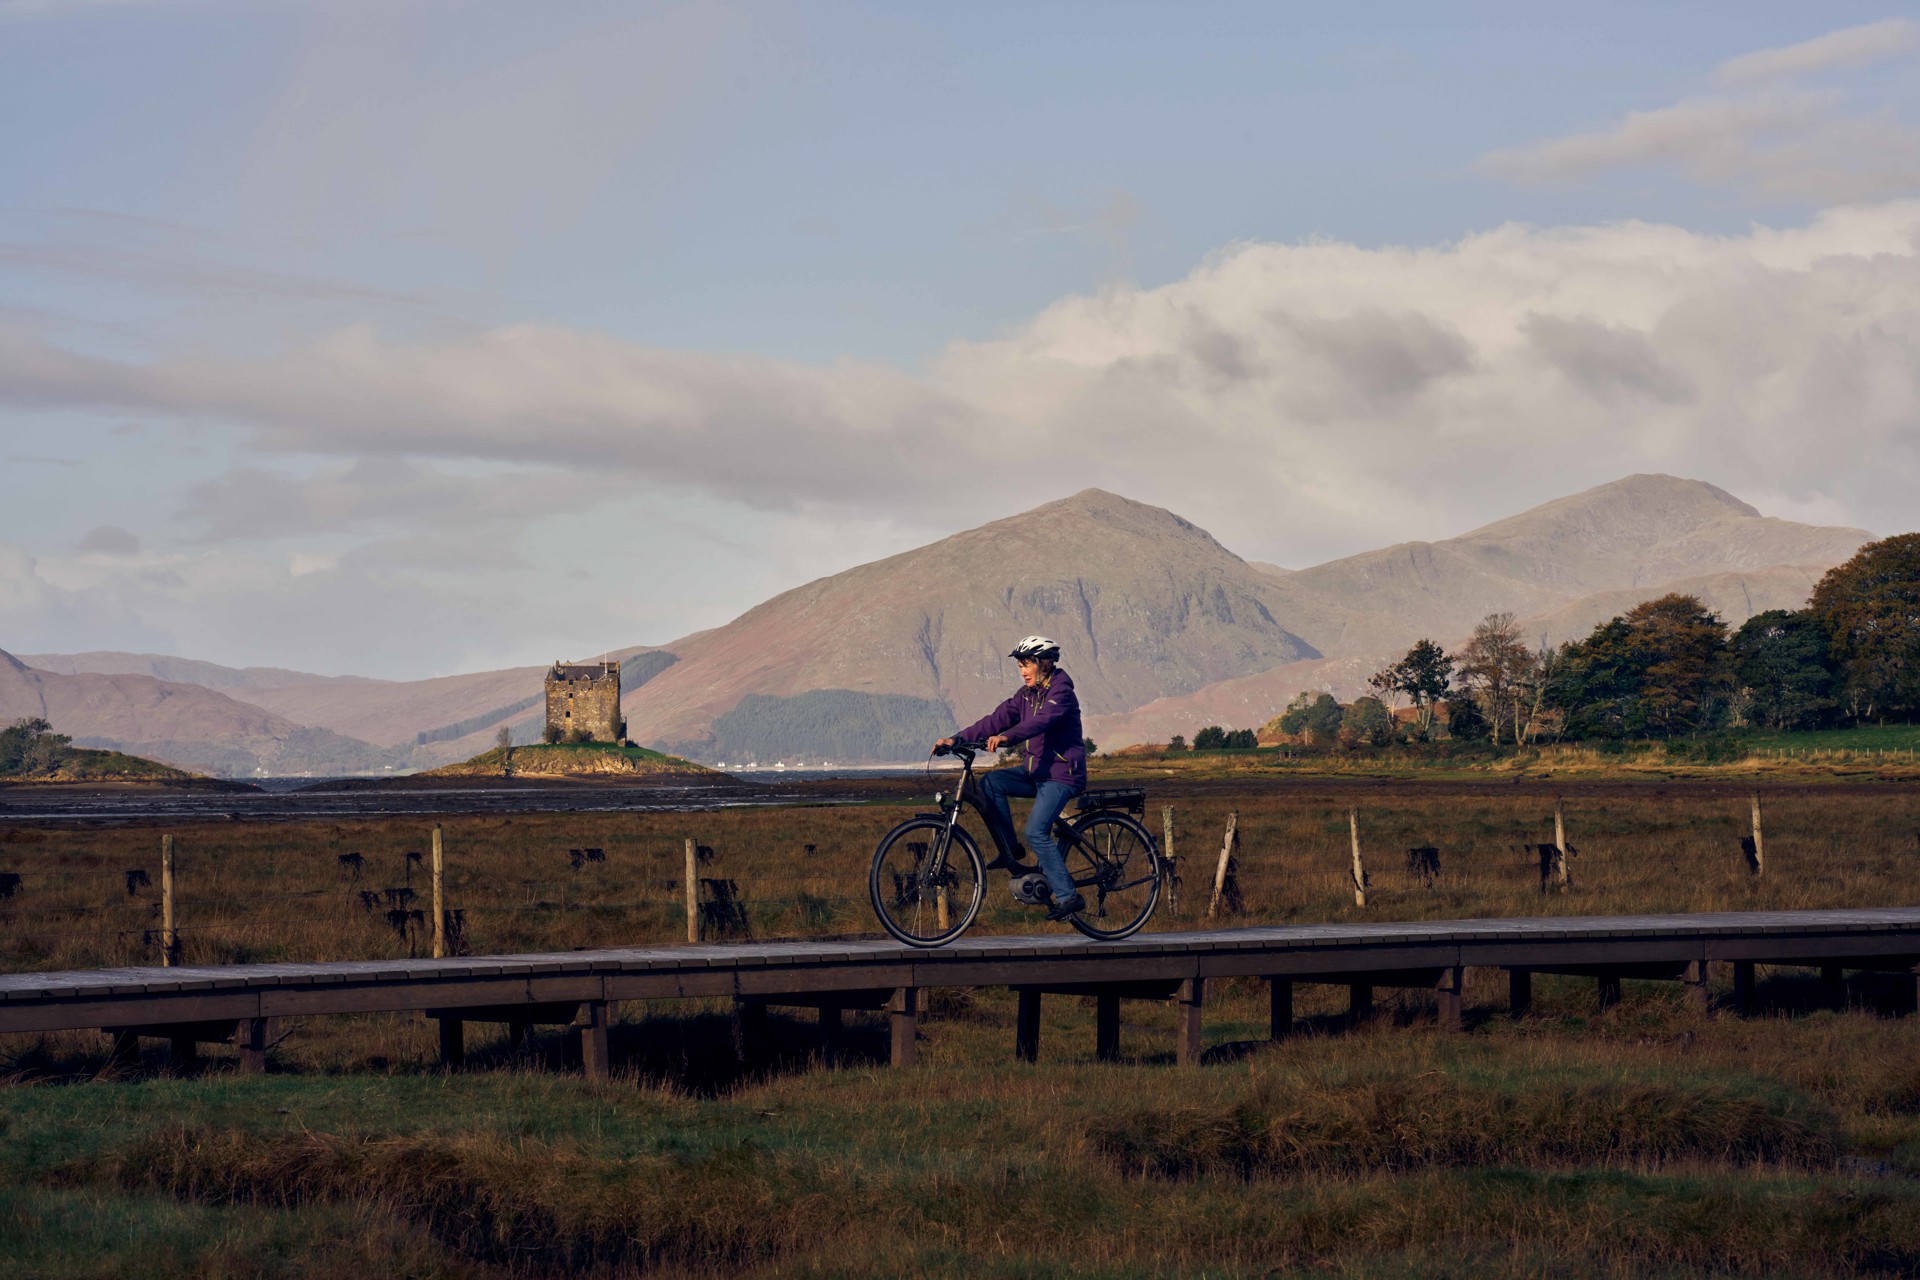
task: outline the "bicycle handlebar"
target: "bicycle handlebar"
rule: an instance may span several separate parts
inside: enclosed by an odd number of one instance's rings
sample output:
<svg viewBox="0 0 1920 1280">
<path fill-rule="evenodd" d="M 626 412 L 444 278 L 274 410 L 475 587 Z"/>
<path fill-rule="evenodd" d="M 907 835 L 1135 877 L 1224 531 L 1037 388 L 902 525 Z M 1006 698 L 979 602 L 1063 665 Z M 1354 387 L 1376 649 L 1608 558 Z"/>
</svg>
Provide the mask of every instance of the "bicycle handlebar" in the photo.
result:
<svg viewBox="0 0 1920 1280">
<path fill-rule="evenodd" d="M 986 749 L 984 740 L 956 739 L 946 745 L 936 746 L 933 753 L 935 756 L 948 755 L 961 755 L 970 756 Z"/>
</svg>

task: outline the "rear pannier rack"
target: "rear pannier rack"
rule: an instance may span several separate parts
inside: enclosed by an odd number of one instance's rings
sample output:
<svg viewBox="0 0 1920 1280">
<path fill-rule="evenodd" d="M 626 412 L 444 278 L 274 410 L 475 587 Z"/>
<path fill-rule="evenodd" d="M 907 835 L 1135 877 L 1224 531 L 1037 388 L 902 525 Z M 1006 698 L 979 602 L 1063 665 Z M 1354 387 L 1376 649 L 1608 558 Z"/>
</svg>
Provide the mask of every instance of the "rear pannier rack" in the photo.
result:
<svg viewBox="0 0 1920 1280">
<path fill-rule="evenodd" d="M 1137 815 L 1144 812 L 1146 805 L 1146 794 L 1144 788 L 1123 788 L 1117 789 L 1088 790 L 1077 799 L 1076 809 L 1081 812 L 1105 809 L 1122 809 Z"/>
</svg>

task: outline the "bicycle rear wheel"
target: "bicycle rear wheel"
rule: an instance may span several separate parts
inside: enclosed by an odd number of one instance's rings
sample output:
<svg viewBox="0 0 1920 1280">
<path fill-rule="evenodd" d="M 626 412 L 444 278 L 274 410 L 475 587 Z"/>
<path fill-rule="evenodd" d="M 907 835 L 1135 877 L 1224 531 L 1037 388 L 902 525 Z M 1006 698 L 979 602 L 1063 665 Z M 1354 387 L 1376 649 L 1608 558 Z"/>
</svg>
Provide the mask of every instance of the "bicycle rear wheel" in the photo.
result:
<svg viewBox="0 0 1920 1280">
<path fill-rule="evenodd" d="M 870 899 L 877 917 L 888 933 L 905 944 L 920 947 L 938 947 L 955 939 L 971 924 L 983 901 L 985 869 L 979 850 L 967 832 L 955 825 L 950 832 L 946 822 L 933 818 L 916 818 L 901 824 L 885 835 L 875 853 L 870 872 Z"/>
<path fill-rule="evenodd" d="M 1069 873 L 1089 905 L 1070 919 L 1074 927 L 1088 937 L 1101 940 L 1123 939 L 1142 928 L 1155 910 L 1163 881 L 1163 865 L 1149 832 L 1130 816 L 1112 811 L 1098 811 L 1073 821 L 1074 841 L 1062 844 Z"/>
</svg>

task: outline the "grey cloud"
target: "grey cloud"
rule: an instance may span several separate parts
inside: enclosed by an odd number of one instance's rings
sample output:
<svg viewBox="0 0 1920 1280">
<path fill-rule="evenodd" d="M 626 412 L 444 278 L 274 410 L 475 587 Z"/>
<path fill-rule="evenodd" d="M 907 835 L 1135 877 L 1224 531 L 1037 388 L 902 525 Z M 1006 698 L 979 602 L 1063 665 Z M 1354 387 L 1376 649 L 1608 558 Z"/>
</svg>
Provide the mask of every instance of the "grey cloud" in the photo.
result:
<svg viewBox="0 0 1920 1280">
<path fill-rule="evenodd" d="M 1696 398 L 1699 390 L 1687 376 L 1664 361 L 1647 334 L 1582 318 L 1569 319 L 1534 313 L 1521 322 L 1521 332 L 1549 363 L 1586 391 L 1605 398 L 1641 397 L 1667 405 L 1683 404 Z"/>
<path fill-rule="evenodd" d="M 128 530 L 117 526 L 103 525 L 91 529 L 80 541 L 77 548 L 81 551 L 107 555 L 126 556 L 137 554 L 141 548 L 140 540 Z"/>
<path fill-rule="evenodd" d="M 1307 319 L 1281 313 L 1273 316 L 1273 323 L 1288 334 L 1308 358 L 1323 363 L 1338 375 L 1350 400 L 1373 406 L 1391 406 L 1412 398 L 1437 379 L 1473 368 L 1473 347 L 1446 322 L 1423 314 L 1368 308 L 1349 315 Z"/>
</svg>

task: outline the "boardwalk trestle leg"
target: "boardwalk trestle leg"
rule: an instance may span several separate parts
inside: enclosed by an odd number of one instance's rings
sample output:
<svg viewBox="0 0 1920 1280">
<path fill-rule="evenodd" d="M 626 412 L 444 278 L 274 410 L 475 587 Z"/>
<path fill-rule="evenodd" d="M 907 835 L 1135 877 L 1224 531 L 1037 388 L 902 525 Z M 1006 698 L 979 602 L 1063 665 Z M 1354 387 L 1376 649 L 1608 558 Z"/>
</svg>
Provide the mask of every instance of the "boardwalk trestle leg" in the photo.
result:
<svg viewBox="0 0 1920 1280">
<path fill-rule="evenodd" d="M 1110 1062 L 1119 1060 L 1120 1016 L 1120 1000 L 1117 995 L 1096 995 L 1096 1057 L 1099 1061 Z"/>
<path fill-rule="evenodd" d="M 837 1005 L 822 1004 L 818 1010 L 821 1047 L 823 1061 L 830 1066 L 838 1064 L 843 1036 L 843 1009 Z"/>
<path fill-rule="evenodd" d="M 441 1067 L 448 1071 L 460 1071 L 464 1065 L 464 1021 L 457 1018 L 442 1017 L 437 1020 L 439 1025 L 439 1055 Z"/>
<path fill-rule="evenodd" d="M 581 1052 L 583 1073 L 588 1079 L 605 1080 L 611 1076 L 610 1053 L 610 1026 L 616 1015 L 617 1006 L 613 1002 L 590 1000 L 582 1003 Z"/>
<path fill-rule="evenodd" d="M 1269 1039 L 1281 1040 L 1291 1033 L 1294 1019 L 1293 1002 L 1293 983 L 1290 978 L 1268 978 L 1269 992 Z"/>
<path fill-rule="evenodd" d="M 888 1006 L 891 1035 L 891 1064 L 896 1067 L 911 1067 L 917 1062 L 918 1013 L 918 989 L 913 987 L 896 988 Z"/>
<path fill-rule="evenodd" d="M 238 1070 L 243 1074 L 264 1074 L 267 1069 L 267 1058 L 272 1030 L 272 1018 L 263 1018 L 238 1019 L 234 1036 L 234 1042 L 238 1051 Z"/>
<path fill-rule="evenodd" d="M 1685 999 L 1688 1008 L 1696 1012 L 1706 1013 L 1710 1006 L 1710 973 L 1708 961 L 1698 960 L 1687 963 L 1683 976 Z"/>
<path fill-rule="evenodd" d="M 732 1031 L 736 1060 L 743 1065 L 749 1065 L 764 1058 L 767 1054 L 770 1037 L 767 1004 L 762 1000 L 736 997 L 732 1021 Z"/>
<path fill-rule="evenodd" d="M 1181 1066 L 1199 1066 L 1203 1044 L 1202 1021 L 1202 1008 L 1205 996 L 1205 978 L 1192 978 L 1182 982 L 1177 996 L 1176 1061 Z"/>
<path fill-rule="evenodd" d="M 1464 968 L 1460 966 L 1443 967 L 1440 979 L 1435 988 L 1438 1002 L 1438 1020 L 1441 1030 L 1458 1032 L 1464 1027 L 1462 1002 L 1464 981 Z"/>
<path fill-rule="evenodd" d="M 1735 1008 L 1743 1016 L 1751 1014 L 1753 1010 L 1755 987 L 1755 965 L 1753 961 L 1740 960 L 1733 962 Z"/>
<path fill-rule="evenodd" d="M 1041 992 L 1034 989 L 1016 988 L 1017 1000 L 1015 1054 L 1019 1061 L 1032 1062 L 1037 1060 L 1040 1029 Z"/>
<path fill-rule="evenodd" d="M 1349 1023 L 1356 1026 L 1371 1016 L 1374 1006 L 1374 993 L 1372 985 L 1364 982 L 1349 983 Z"/>
<path fill-rule="evenodd" d="M 1511 1016 L 1517 1018 L 1525 1016 L 1530 1012 L 1532 1003 L 1532 971 L 1524 968 L 1514 968 L 1509 970 L 1509 1004 Z"/>
</svg>

